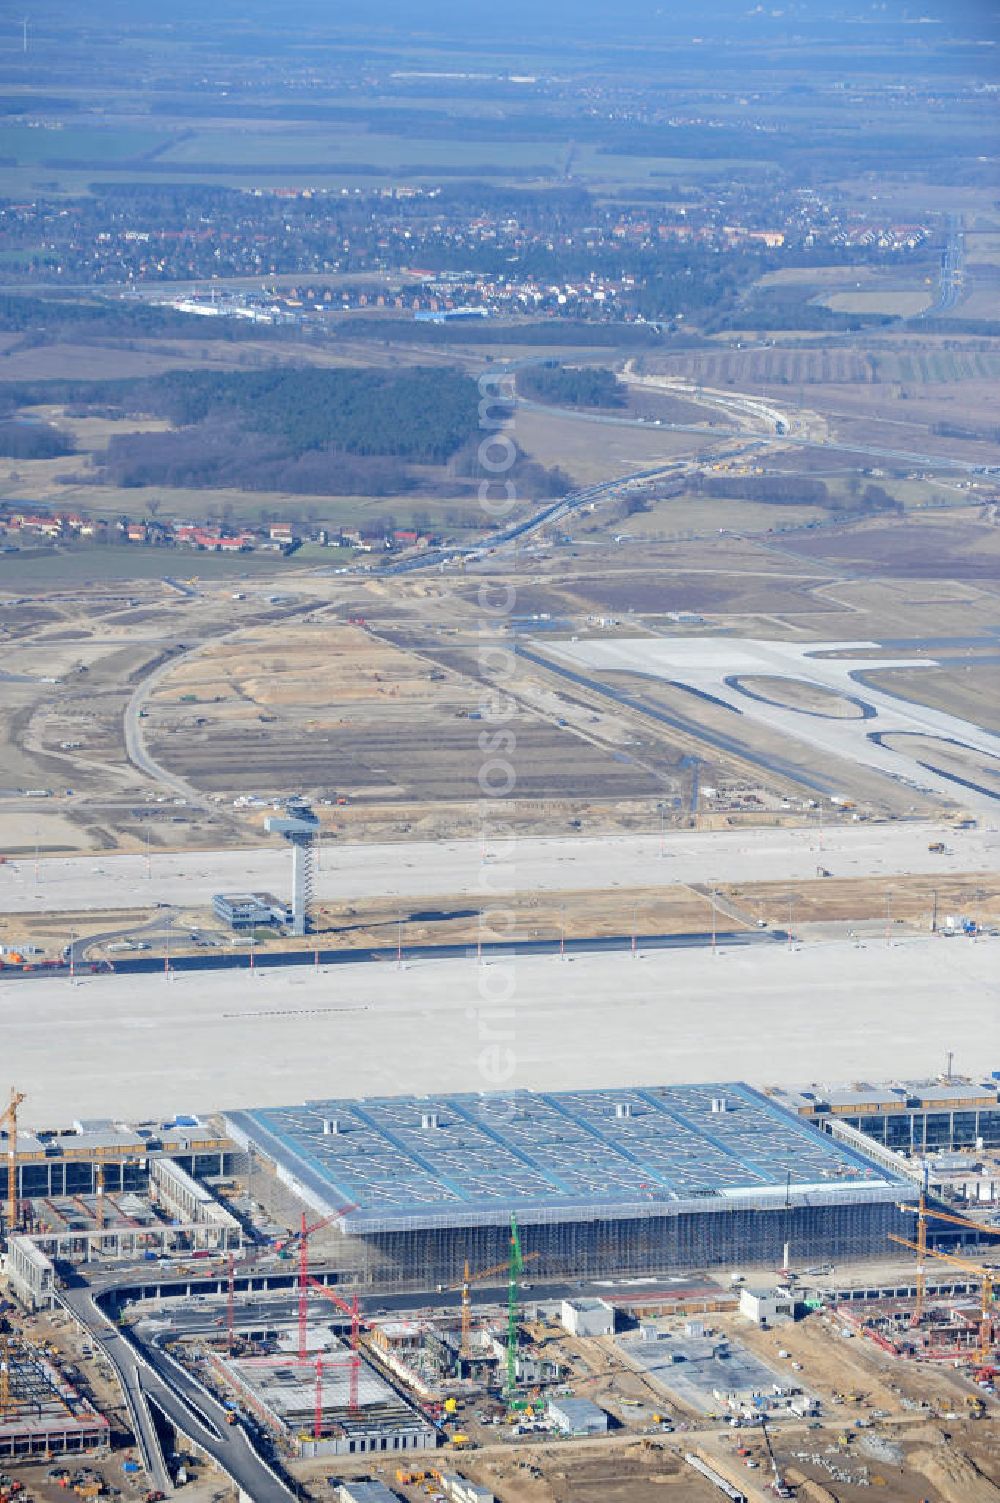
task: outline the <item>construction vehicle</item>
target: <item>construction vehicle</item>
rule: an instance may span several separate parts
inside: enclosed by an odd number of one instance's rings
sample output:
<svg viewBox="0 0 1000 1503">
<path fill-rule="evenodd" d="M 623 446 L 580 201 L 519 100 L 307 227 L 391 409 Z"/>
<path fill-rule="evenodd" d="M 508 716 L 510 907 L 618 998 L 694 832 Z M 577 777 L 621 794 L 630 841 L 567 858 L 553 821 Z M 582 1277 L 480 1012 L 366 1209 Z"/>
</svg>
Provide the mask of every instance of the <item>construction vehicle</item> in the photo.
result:
<svg viewBox="0 0 1000 1503">
<path fill-rule="evenodd" d="M 765 1415 L 762 1413 L 760 1417 L 761 1430 L 772 1469 L 773 1479 L 769 1489 L 779 1498 L 786 1499 L 794 1499 L 794 1493 L 784 1480 L 779 1468 L 771 1443 Z"/>
</svg>

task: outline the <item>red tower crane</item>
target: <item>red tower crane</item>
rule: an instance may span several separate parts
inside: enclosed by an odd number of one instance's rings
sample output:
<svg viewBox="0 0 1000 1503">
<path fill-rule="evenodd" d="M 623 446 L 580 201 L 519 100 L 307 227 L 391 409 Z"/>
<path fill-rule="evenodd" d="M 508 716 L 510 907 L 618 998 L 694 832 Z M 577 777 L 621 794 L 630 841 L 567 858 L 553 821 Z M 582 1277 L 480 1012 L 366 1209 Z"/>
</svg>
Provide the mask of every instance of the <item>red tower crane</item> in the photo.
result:
<svg viewBox="0 0 1000 1503">
<path fill-rule="evenodd" d="M 324 1391 L 323 1386 L 325 1374 L 332 1368 L 337 1368 L 349 1365 L 353 1368 L 353 1357 L 348 1359 L 348 1365 L 343 1360 L 333 1361 L 319 1352 L 316 1359 L 315 1370 L 313 1438 L 318 1441 L 322 1438 L 324 1410 Z"/>
<path fill-rule="evenodd" d="M 226 1318 L 227 1345 L 230 1354 L 234 1352 L 235 1341 L 235 1256 L 230 1252 L 227 1259 L 227 1295 Z"/>
<path fill-rule="evenodd" d="M 279 1250 L 279 1256 L 287 1257 L 297 1241 L 299 1251 L 298 1292 L 298 1353 L 300 1362 L 305 1362 L 307 1357 L 308 1291 L 310 1281 L 308 1255 L 309 1238 L 347 1213 L 358 1208 L 352 1204 L 341 1207 L 311 1225 L 307 1224 L 305 1211 L 301 1217 L 301 1227 L 284 1242 Z"/>
<path fill-rule="evenodd" d="M 359 1382 L 361 1363 L 360 1340 L 360 1329 L 362 1324 L 367 1324 L 362 1317 L 357 1294 L 353 1294 L 349 1303 L 331 1288 L 311 1278 L 308 1285 L 334 1304 L 351 1318 L 351 1332 L 350 1343 L 351 1349 L 349 1399 L 349 1412 L 353 1416 L 359 1412 Z"/>
</svg>

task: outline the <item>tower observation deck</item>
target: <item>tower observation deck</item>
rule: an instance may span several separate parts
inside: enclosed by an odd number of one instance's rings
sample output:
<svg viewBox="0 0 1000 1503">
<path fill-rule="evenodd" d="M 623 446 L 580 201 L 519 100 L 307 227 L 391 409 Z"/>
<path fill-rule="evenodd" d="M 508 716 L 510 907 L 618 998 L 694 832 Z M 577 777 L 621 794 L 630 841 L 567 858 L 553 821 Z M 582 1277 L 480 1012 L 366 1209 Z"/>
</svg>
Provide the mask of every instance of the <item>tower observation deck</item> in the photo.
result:
<svg viewBox="0 0 1000 1503">
<path fill-rule="evenodd" d="M 313 853 L 319 826 L 318 818 L 311 808 L 301 800 L 290 801 L 283 816 L 268 816 L 265 821 L 266 831 L 283 837 L 292 847 L 292 861 L 291 930 L 294 935 L 305 935 L 308 931 L 314 881 Z"/>
</svg>

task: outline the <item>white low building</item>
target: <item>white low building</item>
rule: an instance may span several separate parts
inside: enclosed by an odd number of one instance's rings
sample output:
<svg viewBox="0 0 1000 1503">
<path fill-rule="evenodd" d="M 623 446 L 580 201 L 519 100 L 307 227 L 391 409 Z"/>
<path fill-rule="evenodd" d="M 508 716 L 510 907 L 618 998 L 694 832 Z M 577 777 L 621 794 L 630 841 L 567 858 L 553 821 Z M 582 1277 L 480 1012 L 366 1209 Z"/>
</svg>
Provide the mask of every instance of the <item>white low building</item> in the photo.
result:
<svg viewBox="0 0 1000 1503">
<path fill-rule="evenodd" d="M 591 1400 L 584 1398 L 560 1398 L 549 1401 L 548 1416 L 560 1432 L 569 1435 L 593 1435 L 606 1433 L 609 1427 L 608 1414 Z"/>
<path fill-rule="evenodd" d="M 760 1326 L 769 1326 L 784 1320 L 793 1320 L 795 1316 L 795 1298 L 791 1290 L 783 1286 L 766 1288 L 743 1287 L 740 1291 L 739 1313 Z"/>
<path fill-rule="evenodd" d="M 613 1335 L 615 1327 L 615 1310 L 609 1303 L 599 1298 L 563 1300 L 561 1307 L 561 1322 L 566 1331 L 575 1336 L 585 1336 L 589 1337 Z"/>
</svg>

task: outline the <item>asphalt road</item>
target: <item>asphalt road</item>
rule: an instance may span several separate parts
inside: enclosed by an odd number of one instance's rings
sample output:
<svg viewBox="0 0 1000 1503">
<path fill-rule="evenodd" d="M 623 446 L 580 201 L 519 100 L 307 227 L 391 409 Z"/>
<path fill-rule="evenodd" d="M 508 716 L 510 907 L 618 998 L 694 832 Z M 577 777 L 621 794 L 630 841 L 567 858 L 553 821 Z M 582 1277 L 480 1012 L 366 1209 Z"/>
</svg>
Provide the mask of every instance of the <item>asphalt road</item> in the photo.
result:
<svg viewBox="0 0 1000 1503">
<path fill-rule="evenodd" d="M 633 935 L 621 935 L 559 939 L 521 939 L 515 943 L 483 942 L 480 949 L 467 943 L 403 947 L 402 958 L 407 961 L 442 960 L 469 958 L 479 953 L 487 960 L 517 955 L 577 955 L 628 950 L 634 943 Z M 291 966 L 350 965 L 367 962 L 396 962 L 400 953 L 395 946 L 363 949 L 307 949 L 267 952 L 258 950 L 254 957 L 254 969 L 272 969 Z M 169 970 L 179 972 L 250 969 L 248 952 L 212 951 L 169 957 Z M 706 946 L 713 939 L 709 930 L 684 934 L 639 934 L 635 937 L 644 950 L 697 948 Z M 138 975 L 164 972 L 166 962 L 162 956 L 115 956 L 110 965 L 116 975 Z M 782 941 L 788 937 L 779 930 L 739 932 L 719 931 L 715 940 L 721 948 Z M 64 968 L 51 968 L 11 972 L 8 979 L 20 978 L 29 981 L 58 973 Z M 75 965 L 86 965 L 83 949 L 94 941 L 75 941 Z M 131 933 L 148 933 L 153 926 L 147 925 Z"/>
<path fill-rule="evenodd" d="M 934 304 L 920 316 L 924 320 L 952 311 L 960 301 L 964 290 L 964 237 L 961 216 L 950 215 L 948 222 L 948 237 L 942 254 L 937 295 Z"/>
<path fill-rule="evenodd" d="M 269 1467 L 259 1450 L 253 1433 L 242 1423 L 229 1427 L 224 1407 L 197 1384 L 190 1374 L 163 1351 L 159 1341 L 145 1341 L 138 1333 L 114 1329 L 98 1308 L 89 1287 L 64 1290 L 60 1297 L 105 1352 L 117 1372 L 138 1432 L 139 1443 L 153 1486 L 168 1494 L 174 1487 L 163 1457 L 149 1407 L 150 1400 L 160 1409 L 175 1428 L 210 1456 L 253 1503 L 286 1503 L 295 1496 Z"/>
<path fill-rule="evenodd" d="M 136 686 L 126 706 L 123 718 L 123 727 L 126 752 L 132 764 L 154 782 L 167 787 L 193 805 L 217 814 L 217 806 L 208 803 L 200 793 L 184 780 L 172 774 L 153 759 L 146 748 L 141 721 L 141 713 L 150 695 L 160 682 L 171 673 L 189 656 L 201 650 L 200 645 L 171 656 Z"/>
</svg>

